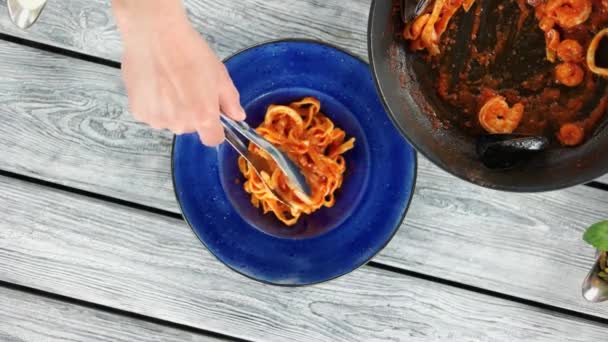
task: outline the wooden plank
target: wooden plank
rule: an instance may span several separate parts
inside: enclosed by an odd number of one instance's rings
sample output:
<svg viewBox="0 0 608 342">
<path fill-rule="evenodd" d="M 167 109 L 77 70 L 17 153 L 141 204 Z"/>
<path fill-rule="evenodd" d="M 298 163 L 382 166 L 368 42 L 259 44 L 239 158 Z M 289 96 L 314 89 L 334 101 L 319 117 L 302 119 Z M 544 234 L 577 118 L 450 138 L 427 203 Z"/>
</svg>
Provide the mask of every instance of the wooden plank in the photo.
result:
<svg viewBox="0 0 608 342">
<path fill-rule="evenodd" d="M 455 179 L 421 158 L 416 194 L 404 226 L 387 249 L 377 260 L 384 263 L 536 301 L 608 318 L 608 308 L 583 302 L 578 287 L 592 262 L 593 252 L 580 239 L 584 227 L 607 216 L 607 192 L 581 187 L 545 194 L 508 194 L 480 188 Z M 0 156 L 3 161 L 2 169 L 178 213 L 172 189 L 170 171 L 170 134 L 149 130 L 134 122 L 124 110 L 126 101 L 121 89 L 118 71 L 89 63 L 77 61 L 7 43 L 0 43 L 0 114 L 4 120 L 0 128 Z"/>
<path fill-rule="evenodd" d="M 239 275 L 220 265 L 196 240 L 187 226 L 182 221 L 46 188 L 10 178 L 0 177 L 0 203 L 4 216 L 0 224 L 0 280 L 33 286 L 39 289 L 212 331 L 220 332 L 245 339 L 264 341 L 398 341 L 537 341 L 600 341 L 608 332 L 608 326 L 489 296 L 374 268 L 364 267 L 352 274 L 321 285 L 297 288 L 274 287 L 254 282 Z"/>
<path fill-rule="evenodd" d="M 198 31 L 203 32 L 214 49 L 221 57 L 225 57 L 239 50 L 264 41 L 292 37 L 317 39 L 337 44 L 354 52 L 363 57 L 367 57 L 366 40 L 367 21 L 371 0 L 351 0 L 347 2 L 339 0 L 313 1 L 291 0 L 253 0 L 231 1 L 203 0 L 186 0 L 190 17 Z M 68 1 L 49 1 L 39 21 L 27 31 L 20 30 L 11 23 L 7 13 L 6 1 L 0 2 L 0 32 L 117 61 L 120 59 L 122 47 L 110 8 L 110 0 L 72 0 Z"/>
<path fill-rule="evenodd" d="M 0 126 L 0 139 L 3 144 L 2 154 L 3 169 L 36 176 L 47 180 L 174 211 L 178 210 L 172 192 L 172 183 L 170 175 L 170 155 L 172 136 L 165 132 L 149 130 L 143 125 L 135 122 L 126 111 L 127 101 L 118 70 L 21 47 L 21 46 L 0 41 L 0 110 L 3 120 Z M 69 175 L 78 175 L 79 182 L 74 183 Z M 131 197 L 133 189 L 137 189 L 135 197 Z"/>
<path fill-rule="evenodd" d="M 595 251 L 581 240 L 585 227 L 608 217 L 608 192 L 584 186 L 574 187 L 566 190 L 535 194 L 521 194 L 500 192 L 479 187 L 461 181 L 432 165 L 430 161 L 421 157 L 416 193 L 405 222 L 400 231 L 376 261 L 397 267 L 440 277 L 494 291 L 608 318 L 608 307 L 587 303 L 581 295 L 581 284 L 594 260 Z"/>
<path fill-rule="evenodd" d="M 293 37 L 317 39 L 332 43 L 348 49 L 367 61 L 366 32 L 368 14 L 371 0 L 350 0 L 347 7 L 341 0 L 317 1 L 285 0 L 250 0 L 234 2 L 220 2 L 212 0 L 187 0 L 186 4 L 191 20 L 199 32 L 203 33 L 219 56 L 224 58 L 240 50 L 264 41 Z M 10 21 L 5 2 L 0 3 L 0 32 L 14 36 L 104 58 L 118 62 L 122 53 L 122 43 L 111 12 L 109 0 L 77 0 L 68 2 L 49 2 L 39 21 L 33 27 L 26 31 L 18 29 Z M 608 185 L 608 175 L 595 180 Z"/>
<path fill-rule="evenodd" d="M 608 184 L 608 174 L 606 175 L 605 175 L 597 179 L 596 180 L 596 181 L 601 183 Z"/>
<path fill-rule="evenodd" d="M 172 328 L 110 313 L 46 298 L 10 289 L 0 287 L 0 305 L 3 309 L 0 313 L 0 340 L 7 342 L 29 341 L 62 342 L 69 341 L 76 342 L 105 341 L 109 342 L 156 341 L 176 342 L 191 341 L 222 341 L 218 339 Z"/>
</svg>

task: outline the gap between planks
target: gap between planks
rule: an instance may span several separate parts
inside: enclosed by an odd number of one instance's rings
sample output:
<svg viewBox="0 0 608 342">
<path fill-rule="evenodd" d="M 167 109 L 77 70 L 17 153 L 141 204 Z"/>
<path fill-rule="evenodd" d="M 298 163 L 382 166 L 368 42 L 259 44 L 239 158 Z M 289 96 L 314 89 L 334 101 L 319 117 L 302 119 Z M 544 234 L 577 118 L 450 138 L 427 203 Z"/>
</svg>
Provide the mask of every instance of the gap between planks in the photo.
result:
<svg viewBox="0 0 608 342">
<path fill-rule="evenodd" d="M 67 57 L 117 69 L 121 69 L 121 64 L 122 63 L 100 57 L 94 56 L 89 54 L 52 45 L 15 36 L 0 32 L 0 40 L 25 46 L 31 48 L 37 49 Z M 593 181 L 582 185 L 602 190 L 608 191 L 608 175 L 605 175 Z M 148 207 L 149 209 L 153 209 L 152 207 Z"/>
<path fill-rule="evenodd" d="M 475 293 L 486 295 L 541 309 L 554 311 L 561 314 L 602 324 L 608 325 L 608 319 L 561 307 L 490 290 L 406 269 L 376 262 L 372 260 L 365 265 L 381 270 L 408 276 L 413 278 L 425 280 Z M 103 201 L 136 210 L 143 211 L 183 221 L 182 215 L 132 202 L 55 183 L 44 180 L 7 171 L 0 169 L 0 176 L 6 177 L 38 185 L 55 190 Z M 84 301 L 20 285 L 5 282 L 0 279 L 0 286 L 12 288 L 85 306 L 144 320 L 149 322 L 200 333 L 215 337 L 229 338 L 236 341 L 249 341 L 230 336 L 204 330 L 156 318 Z"/>
<path fill-rule="evenodd" d="M 72 187 L 67 187 L 61 188 L 64 186 L 47 181 L 36 180 L 40 182 L 46 182 L 45 186 L 50 186 L 91 197 L 120 204 L 141 210 L 157 213 L 164 216 L 181 219 L 181 215 L 179 213 L 166 210 L 160 209 L 130 201 L 123 200 L 113 197 L 77 189 Z M 88 55 L 77 53 L 73 53 L 62 48 L 48 47 L 53 50 L 63 50 L 69 58 L 77 58 L 79 57 L 70 56 L 71 54 L 87 56 Z M 22 176 L 16 173 L 9 173 L 5 173 L 14 178 L 22 177 L 30 182 L 36 179 L 34 178 L 27 179 L 28 176 Z M 453 281 L 453 284 L 460 284 L 463 286 L 470 286 L 471 289 L 482 289 L 478 286 L 464 285 L 465 283 L 458 281 Z M 538 303 L 542 305 L 548 305 L 548 307 L 557 308 L 561 308 L 558 306 L 547 304 L 534 300 L 530 300 L 530 303 Z M 522 297 L 516 296 L 504 295 L 509 298 L 514 299 L 529 300 Z M 576 312 L 582 315 L 586 315 L 586 313 L 579 311 L 575 311 L 564 308 L 565 312 Z M 499 292 L 485 290 L 498 295 L 501 293 Z M 32 42 L 32 44 L 46 46 L 48 45 Z M 603 183 L 591 183 L 596 185 L 592 187 L 599 188 L 596 186 Z M 89 61 L 93 63 L 104 64 L 93 61 Z M 400 268 L 392 265 L 396 269 Z M 593 318 L 598 316 L 589 316 Z M 17 40 L 21 40 L 21 38 L 17 38 Z M 600 189 L 606 190 L 604 187 Z M 376 265 L 380 265 L 380 263 L 376 263 Z M 120 65 L 115 65 L 114 68 Z M 50 51 L 53 53 L 56 51 Z"/>
<path fill-rule="evenodd" d="M 275 332 L 275 340 L 285 340 L 285 328 L 297 340 L 305 341 L 316 334 L 329 342 L 339 335 L 327 335 L 328 330 L 339 329 L 341 340 L 352 341 L 354 336 L 366 336 L 374 340 L 382 340 L 399 333 L 436 340 L 459 337 L 477 341 L 512 341 L 515 335 L 541 341 L 550 341 L 577 333 L 573 341 L 589 341 L 605 335 L 606 325 L 485 295 L 368 267 L 357 271 L 358 275 L 315 286 L 297 288 L 275 288 L 269 293 L 269 286 L 246 280 L 227 269 L 209 264 L 213 259 L 202 247 L 190 238 L 191 232 L 181 222 L 179 230 L 174 229 L 179 221 L 52 189 L 20 180 L 0 176 L 1 190 L 0 200 L 9 212 L 25 214 L 23 218 L 14 217 L 5 224 L 6 230 L 4 256 L 15 262 L 4 265 L 11 283 L 29 283 L 29 276 L 41 276 L 47 283 L 38 288 L 72 297 L 73 293 L 88 302 L 97 297 L 100 303 L 146 314 L 152 312 L 180 323 L 225 332 L 228 324 L 237 324 L 229 334 L 238 333 L 241 338 L 267 341 L 268 326 L 260 326 L 260 312 L 275 313 L 281 309 L 270 326 L 283 329 Z M 18 271 L 37 259 L 45 265 L 36 264 L 26 277 Z M 167 278 L 158 278 L 158 283 L 150 282 L 159 267 L 167 270 Z M 175 279 L 186 274 L 192 277 L 193 288 Z M 78 208 L 91 212 L 90 224 L 79 219 L 83 213 Z M 48 246 L 64 247 L 57 254 L 47 255 Z M 256 299 L 235 306 L 235 297 Z M 181 250 L 181 257 L 166 263 L 175 250 Z M 279 315 L 285 307 L 295 309 L 291 316 Z M 231 300 L 217 302 L 218 298 L 226 298 L 225 293 L 232 293 Z M 294 319 L 307 323 L 299 327 L 292 324 Z M 101 280 L 104 290 L 90 284 Z M 125 269 L 120 265 L 125 258 L 131 261 Z M 370 324 L 373 317 L 384 317 L 382 321 Z M 97 241 L 96 247 L 89 250 L 90 241 Z M 479 329 L 472 329 L 471 322 L 479 323 Z M 31 254 L 31 262 L 27 260 L 23 252 Z M 115 291 L 125 289 L 124 298 Z M 91 267 L 100 257 L 99 267 Z M 32 221 L 21 225 L 28 216 Z M 202 251 L 203 260 L 198 261 Z M 132 233 L 125 234 L 125 228 Z"/>
<path fill-rule="evenodd" d="M 223 334 L 173 322 L 120 309 L 78 299 L 29 287 L 0 280 L 0 287 L 35 296 L 47 298 L 52 300 L 69 304 L 85 308 L 103 312 L 130 319 L 134 319 L 161 326 L 208 337 L 216 340 L 240 342 L 252 342 L 249 340 L 235 337 Z"/>
</svg>

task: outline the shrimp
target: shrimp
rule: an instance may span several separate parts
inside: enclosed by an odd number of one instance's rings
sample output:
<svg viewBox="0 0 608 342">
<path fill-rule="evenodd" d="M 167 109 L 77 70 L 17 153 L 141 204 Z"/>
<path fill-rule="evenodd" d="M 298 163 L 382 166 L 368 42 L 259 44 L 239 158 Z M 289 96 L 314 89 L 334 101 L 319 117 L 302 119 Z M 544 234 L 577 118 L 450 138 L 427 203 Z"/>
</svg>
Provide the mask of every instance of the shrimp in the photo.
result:
<svg viewBox="0 0 608 342">
<path fill-rule="evenodd" d="M 575 87 L 581 84 L 584 78 L 584 71 L 581 66 L 575 63 L 563 63 L 556 66 L 555 70 L 555 74 L 557 81 L 568 87 Z"/>
<path fill-rule="evenodd" d="M 524 112 L 524 105 L 520 103 L 515 104 L 511 109 L 503 96 L 495 96 L 486 102 L 481 109 L 479 113 L 479 121 L 482 127 L 488 132 L 494 134 L 502 134 L 511 133 L 518 127 Z"/>
<path fill-rule="evenodd" d="M 554 29 L 550 29 L 545 33 L 546 45 L 546 50 L 547 60 L 552 63 L 555 62 L 557 53 L 560 43 L 560 35 L 558 31 Z"/>
<path fill-rule="evenodd" d="M 549 0 L 546 4 L 545 12 L 554 19 L 559 26 L 566 29 L 574 27 L 583 23 L 589 19 L 593 7 L 591 0 Z"/>
<path fill-rule="evenodd" d="M 571 39 L 567 39 L 562 41 L 559 45 L 557 49 L 557 57 L 564 62 L 568 62 L 579 63 L 583 61 L 584 57 L 583 48 L 579 42 Z"/>
<path fill-rule="evenodd" d="M 557 133 L 557 137 L 561 144 L 565 146 L 574 146 L 578 145 L 582 143 L 584 139 L 584 128 L 576 123 L 567 123 L 562 125 L 559 132 Z"/>
</svg>

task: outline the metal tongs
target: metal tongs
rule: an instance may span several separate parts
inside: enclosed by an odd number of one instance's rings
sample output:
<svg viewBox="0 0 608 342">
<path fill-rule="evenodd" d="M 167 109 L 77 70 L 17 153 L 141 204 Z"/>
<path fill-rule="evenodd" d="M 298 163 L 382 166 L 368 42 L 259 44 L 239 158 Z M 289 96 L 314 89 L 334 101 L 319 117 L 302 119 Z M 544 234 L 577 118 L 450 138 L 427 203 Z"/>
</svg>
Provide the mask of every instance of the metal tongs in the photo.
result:
<svg viewBox="0 0 608 342">
<path fill-rule="evenodd" d="M 428 6 L 431 2 L 431 0 L 401 0 L 400 7 L 401 17 L 404 23 L 409 23 L 422 14 L 422 13 Z M 416 1 L 418 2 L 414 5 L 410 3 Z"/>
<path fill-rule="evenodd" d="M 304 176 L 296 164 L 289 159 L 285 154 L 261 136 L 244 121 L 237 122 L 224 115 L 221 115 L 221 121 L 225 130 L 226 140 L 253 168 L 253 169 L 271 192 L 282 202 L 291 208 L 291 204 L 281 195 L 281 193 L 270 187 L 262 176 L 262 171 L 268 175 L 272 175 L 271 166 L 268 160 L 250 152 L 247 146 L 239 136 L 240 135 L 256 145 L 270 156 L 287 177 L 294 190 L 307 197 L 311 197 L 311 191 Z"/>
</svg>

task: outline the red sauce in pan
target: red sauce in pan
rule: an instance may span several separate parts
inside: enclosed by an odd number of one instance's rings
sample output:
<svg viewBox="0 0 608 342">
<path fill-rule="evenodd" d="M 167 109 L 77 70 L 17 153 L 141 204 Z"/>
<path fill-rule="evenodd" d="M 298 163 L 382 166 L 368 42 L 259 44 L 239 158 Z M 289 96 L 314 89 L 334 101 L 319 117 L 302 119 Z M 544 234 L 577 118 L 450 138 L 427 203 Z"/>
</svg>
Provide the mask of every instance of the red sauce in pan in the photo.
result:
<svg viewBox="0 0 608 342">
<path fill-rule="evenodd" d="M 450 110 L 445 119 L 474 136 L 488 133 L 487 125 L 482 124 L 480 112 L 487 110 L 484 106 L 494 99 L 494 105 L 503 105 L 505 112 L 497 114 L 497 120 L 504 120 L 503 116 L 512 115 L 514 106 L 524 106 L 523 114 L 513 127 L 513 132 L 547 136 L 566 145 L 578 145 L 592 133 L 607 111 L 608 95 L 605 81 L 590 71 L 585 61 L 587 50 L 593 37 L 600 31 L 608 26 L 608 0 L 515 0 L 507 1 L 495 0 L 492 6 L 478 0 L 466 14 L 462 7 L 455 14 L 444 33 L 437 42 L 439 53 L 423 53 L 436 76 L 435 83 L 437 94 Z M 406 37 L 417 51 L 424 49 L 424 44 L 412 38 L 412 33 L 406 28 Z M 432 14 L 434 4 L 431 4 L 425 13 Z M 593 9 L 585 15 L 585 6 Z M 579 133 L 582 139 L 575 139 Z"/>
</svg>

